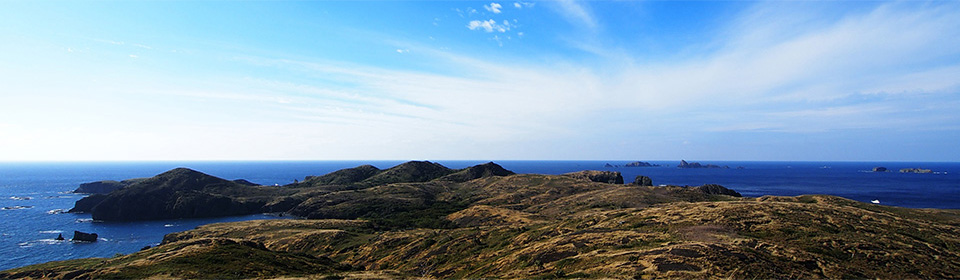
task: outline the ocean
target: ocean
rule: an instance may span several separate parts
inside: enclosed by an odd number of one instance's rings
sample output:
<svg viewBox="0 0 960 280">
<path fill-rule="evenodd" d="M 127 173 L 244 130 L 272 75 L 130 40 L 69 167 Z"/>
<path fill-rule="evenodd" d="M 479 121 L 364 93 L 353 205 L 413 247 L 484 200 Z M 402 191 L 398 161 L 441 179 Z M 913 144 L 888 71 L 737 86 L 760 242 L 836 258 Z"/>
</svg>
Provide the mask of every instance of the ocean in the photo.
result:
<svg viewBox="0 0 960 280">
<path fill-rule="evenodd" d="M 264 215 L 203 219 L 185 219 L 139 222 L 93 222 L 88 214 L 66 213 L 82 195 L 69 193 L 82 183 L 103 180 L 120 180 L 133 178 L 150 177 L 176 167 L 186 167 L 226 179 L 244 179 L 264 185 L 287 184 L 310 175 L 322 175 L 339 169 L 371 164 L 384 170 L 403 161 L 288 161 L 284 162 L 163 162 L 105 163 L 0 163 L 0 252 L 0 270 L 57 260 L 94 257 L 108 257 L 135 252 L 146 246 L 156 246 L 167 233 L 188 230 L 204 224 L 255 219 L 276 219 L 281 217 Z M 746 196 L 820 194 L 834 195 L 865 202 L 877 200 L 884 205 L 918 208 L 960 209 L 960 163 L 878 162 L 733 162 L 713 161 L 701 163 L 730 166 L 730 169 L 682 169 L 675 167 L 680 161 L 649 161 L 661 167 L 621 167 L 629 161 L 495 161 L 505 168 L 520 173 L 558 174 L 583 170 L 608 170 L 621 171 L 627 184 L 638 175 L 651 177 L 654 184 L 685 185 L 719 184 L 735 190 Z M 75 243 L 55 240 L 59 233 L 69 240 L 74 230 L 99 233 L 100 241 L 95 243 Z M 486 162 L 482 161 L 436 161 L 450 168 L 462 168 Z M 935 174 L 898 173 L 901 168 L 930 168 Z M 893 172 L 876 173 L 869 171 L 878 166 L 886 167 Z M 618 167 L 604 167 L 608 163 Z"/>
</svg>

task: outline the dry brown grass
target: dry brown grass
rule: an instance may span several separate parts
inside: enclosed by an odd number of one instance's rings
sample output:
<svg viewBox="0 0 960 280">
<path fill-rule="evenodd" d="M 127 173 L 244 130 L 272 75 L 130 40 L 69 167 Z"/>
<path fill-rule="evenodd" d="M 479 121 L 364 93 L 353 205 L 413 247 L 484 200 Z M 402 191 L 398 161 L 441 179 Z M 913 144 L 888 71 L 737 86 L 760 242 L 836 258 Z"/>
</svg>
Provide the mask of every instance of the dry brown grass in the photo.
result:
<svg viewBox="0 0 960 280">
<path fill-rule="evenodd" d="M 830 196 L 738 198 L 706 194 L 681 187 L 637 187 L 589 182 L 561 176 L 518 175 L 506 177 L 486 178 L 448 185 L 438 199 L 470 201 L 472 206 L 446 216 L 457 228 L 378 231 L 367 222 L 354 220 L 286 220 L 252 221 L 207 225 L 194 230 L 169 235 L 162 246 L 128 256 L 104 261 L 53 264 L 0 275 L 42 275 L 41 271 L 57 271 L 55 276 L 81 271 L 87 275 L 109 275 L 156 264 L 171 265 L 195 255 L 216 255 L 225 248 L 311 263 L 311 258 L 326 258 L 361 271 L 345 269 L 312 273 L 301 271 L 291 279 L 373 279 L 415 277 L 438 278 L 602 278 L 626 279 L 683 278 L 960 278 L 960 211 L 902 208 L 872 205 Z M 211 239 L 262 244 L 262 250 L 252 247 L 220 247 L 189 243 Z M 179 276 L 171 270 L 159 270 L 154 276 Z M 414 185 L 395 185 L 408 192 Z M 290 277 L 278 271 L 269 277 Z"/>
</svg>

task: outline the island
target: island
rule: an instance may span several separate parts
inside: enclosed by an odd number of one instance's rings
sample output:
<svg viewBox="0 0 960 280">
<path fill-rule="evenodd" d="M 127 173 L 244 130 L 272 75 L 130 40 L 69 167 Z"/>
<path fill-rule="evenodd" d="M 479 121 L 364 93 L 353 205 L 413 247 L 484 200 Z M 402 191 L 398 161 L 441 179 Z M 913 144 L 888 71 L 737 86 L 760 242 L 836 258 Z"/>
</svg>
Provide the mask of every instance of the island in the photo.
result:
<svg viewBox="0 0 960 280">
<path fill-rule="evenodd" d="M 900 173 L 909 173 L 928 174 L 932 173 L 934 172 L 930 169 L 916 168 L 904 168 L 899 170 Z"/>
<path fill-rule="evenodd" d="M 626 167 L 657 167 L 661 165 L 656 164 L 652 164 L 648 162 L 638 161 L 634 162 L 633 162 L 623 165 Z"/>
<path fill-rule="evenodd" d="M 744 197 L 734 190 L 715 184 L 695 186 L 653 186 L 650 177 L 640 176 L 627 185 L 619 172 L 589 170 L 559 175 L 517 174 L 492 163 L 454 170 L 432 162 L 407 162 L 387 169 L 366 165 L 316 176 L 284 186 L 250 186 L 180 167 L 106 194 L 92 195 L 77 202 L 77 211 L 90 211 L 101 220 L 131 220 L 240 214 L 260 212 L 283 212 L 303 219 L 260 220 L 210 224 L 166 235 L 159 244 L 134 253 L 112 257 L 58 261 L 1 271 L 0 278 L 95 279 L 194 278 L 210 279 L 265 278 L 343 279 L 584 278 L 650 279 L 657 278 L 804 278 L 957 278 L 960 274 L 960 210 L 914 209 L 885 206 L 826 195 Z"/>
<path fill-rule="evenodd" d="M 689 163 L 684 160 L 681 160 L 681 163 L 676 167 L 681 168 L 717 168 L 728 169 L 731 167 L 727 166 L 722 166 L 710 164 L 701 164 L 697 162 L 695 162 Z M 741 169 L 743 168 L 739 168 L 737 169 Z"/>
</svg>

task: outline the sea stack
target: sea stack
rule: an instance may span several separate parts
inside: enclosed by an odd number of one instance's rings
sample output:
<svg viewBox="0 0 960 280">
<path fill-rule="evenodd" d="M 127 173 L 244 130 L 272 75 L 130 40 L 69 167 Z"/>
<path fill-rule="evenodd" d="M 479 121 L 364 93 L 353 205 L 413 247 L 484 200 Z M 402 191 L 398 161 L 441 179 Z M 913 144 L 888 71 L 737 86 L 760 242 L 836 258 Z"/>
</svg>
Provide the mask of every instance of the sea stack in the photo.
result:
<svg viewBox="0 0 960 280">
<path fill-rule="evenodd" d="M 74 236 L 72 240 L 73 241 L 92 242 L 96 242 L 99 236 L 95 233 L 86 233 L 78 231 L 74 231 Z"/>
</svg>

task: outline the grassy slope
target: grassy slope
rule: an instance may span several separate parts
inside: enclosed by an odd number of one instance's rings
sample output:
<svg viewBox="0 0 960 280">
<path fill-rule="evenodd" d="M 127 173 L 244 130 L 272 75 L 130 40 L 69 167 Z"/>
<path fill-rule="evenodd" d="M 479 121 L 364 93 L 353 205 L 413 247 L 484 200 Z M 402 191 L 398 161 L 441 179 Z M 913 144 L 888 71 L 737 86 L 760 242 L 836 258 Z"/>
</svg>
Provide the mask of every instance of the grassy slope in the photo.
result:
<svg viewBox="0 0 960 280">
<path fill-rule="evenodd" d="M 286 220 L 252 221 L 208 225 L 189 231 L 167 235 L 162 246 L 119 258 L 76 260 L 55 262 L 0 272 L 0 276 L 85 276 L 101 278 L 138 278 L 150 276 L 202 278 L 297 277 L 336 276 L 340 277 L 419 276 L 442 278 L 563 278 L 580 277 L 643 278 L 666 277 L 699 278 L 960 278 L 960 212 L 949 210 L 910 209 L 866 204 L 830 196 L 739 198 L 706 194 L 689 188 L 625 186 L 590 182 L 561 176 L 517 175 L 485 178 L 463 183 L 432 183 L 398 184 L 346 192 L 401 201 L 406 197 L 429 197 L 435 201 L 464 206 L 457 209 L 424 208 L 452 212 L 445 219 L 452 228 L 424 228 L 384 230 L 375 221 L 349 220 Z M 409 221 L 407 216 L 380 216 L 398 223 Z"/>
</svg>

